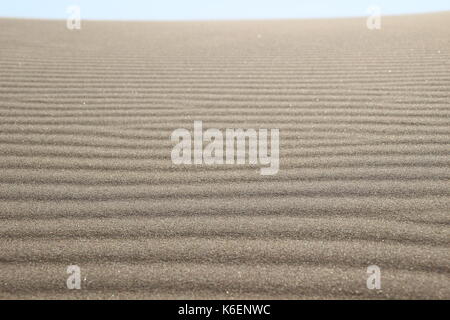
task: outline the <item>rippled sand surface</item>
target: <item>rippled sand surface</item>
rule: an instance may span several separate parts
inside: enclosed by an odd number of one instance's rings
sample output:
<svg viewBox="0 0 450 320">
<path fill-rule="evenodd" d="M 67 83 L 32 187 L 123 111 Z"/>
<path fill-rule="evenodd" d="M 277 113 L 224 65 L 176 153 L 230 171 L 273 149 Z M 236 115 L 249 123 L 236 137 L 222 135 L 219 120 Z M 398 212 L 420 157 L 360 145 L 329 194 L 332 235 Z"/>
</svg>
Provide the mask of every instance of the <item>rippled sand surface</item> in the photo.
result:
<svg viewBox="0 0 450 320">
<path fill-rule="evenodd" d="M 363 19 L 226 22 L 83 22 L 80 31 L 67 31 L 64 21 L 0 19 L 0 298 L 198 298 L 253 298 L 296 299 L 351 298 L 450 299 L 450 13 L 382 18 L 382 30 L 369 31 Z M 170 133 L 177 128 L 192 129 L 194 120 L 202 120 L 204 128 L 280 128 L 280 172 L 273 176 L 260 176 L 259 166 L 242 165 L 206 166 L 172 166 Z M 81 290 L 66 289 L 67 265 L 79 265 L 82 277 Z M 381 268 L 382 290 L 367 290 L 367 266 L 376 265 Z"/>
</svg>

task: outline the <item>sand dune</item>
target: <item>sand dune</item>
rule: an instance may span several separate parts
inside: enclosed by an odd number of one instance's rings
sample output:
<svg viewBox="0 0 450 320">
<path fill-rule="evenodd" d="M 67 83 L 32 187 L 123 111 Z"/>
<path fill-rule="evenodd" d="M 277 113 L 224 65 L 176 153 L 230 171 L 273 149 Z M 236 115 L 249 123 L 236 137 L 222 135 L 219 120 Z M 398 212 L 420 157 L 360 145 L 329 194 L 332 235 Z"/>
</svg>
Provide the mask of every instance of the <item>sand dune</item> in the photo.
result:
<svg viewBox="0 0 450 320">
<path fill-rule="evenodd" d="M 81 31 L 67 31 L 64 21 L 0 19 L 0 298 L 81 298 L 252 298 L 299 299 L 350 298 L 450 299 L 450 44 L 450 12 L 412 16 L 384 17 L 381 31 L 368 31 L 364 18 L 241 22 L 105 22 L 83 21 Z M 202 120 L 204 128 L 280 128 L 280 172 L 273 176 L 261 176 L 255 165 L 172 165 L 170 154 L 173 146 L 169 134 L 178 127 L 192 129 L 194 120 Z M 82 276 L 82 290 L 66 289 L 67 265 L 80 265 Z M 382 290 L 368 290 L 366 268 L 374 263 L 382 269 Z"/>
</svg>

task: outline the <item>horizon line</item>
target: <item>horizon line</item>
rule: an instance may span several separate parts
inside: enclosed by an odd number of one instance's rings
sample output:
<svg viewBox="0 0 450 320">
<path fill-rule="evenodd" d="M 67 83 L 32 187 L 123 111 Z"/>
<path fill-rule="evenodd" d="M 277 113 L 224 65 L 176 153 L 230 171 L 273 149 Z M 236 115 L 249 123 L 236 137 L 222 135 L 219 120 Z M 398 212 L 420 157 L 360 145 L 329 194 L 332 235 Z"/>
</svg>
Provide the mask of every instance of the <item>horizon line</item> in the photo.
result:
<svg viewBox="0 0 450 320">
<path fill-rule="evenodd" d="M 367 18 L 370 15 L 349 15 L 347 16 L 335 16 L 313 17 L 282 17 L 260 18 L 222 18 L 200 19 L 108 19 L 86 18 L 81 17 L 81 21 L 100 22 L 228 22 L 251 21 L 264 21 L 297 20 L 335 20 Z M 49 21 L 66 21 L 68 18 L 53 18 L 31 17 L 19 16 L 21 17 L 4 16 L 0 16 L 0 19 L 5 20 L 26 20 Z M 449 10 L 420 12 L 413 13 L 385 14 L 381 14 L 382 17 L 396 17 L 407 16 L 426 15 L 433 14 L 450 13 L 450 8 Z"/>
</svg>

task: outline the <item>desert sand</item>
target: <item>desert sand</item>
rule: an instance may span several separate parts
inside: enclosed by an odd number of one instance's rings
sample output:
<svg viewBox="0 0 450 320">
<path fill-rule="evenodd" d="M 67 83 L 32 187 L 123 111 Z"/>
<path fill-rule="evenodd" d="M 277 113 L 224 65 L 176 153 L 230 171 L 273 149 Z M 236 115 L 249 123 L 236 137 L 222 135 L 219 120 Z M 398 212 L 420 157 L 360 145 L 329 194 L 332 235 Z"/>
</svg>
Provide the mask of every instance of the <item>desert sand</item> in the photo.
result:
<svg viewBox="0 0 450 320">
<path fill-rule="evenodd" d="M 106 22 L 82 21 L 81 30 L 68 30 L 64 21 L 0 19 L 0 299 L 13 299 L 220 298 L 335 299 L 450 299 L 450 12 L 382 18 L 382 30 L 367 30 L 365 18 L 270 21 L 184 22 Z M 172 165 L 170 133 L 177 128 L 192 128 L 193 120 L 201 120 L 208 128 L 280 128 L 280 171 L 274 176 L 260 176 L 259 166 L 241 165 L 217 166 L 193 165 Z M 381 270 L 382 290 L 367 290 L 367 266 L 376 264 Z M 79 265 L 82 277 L 81 290 L 67 290 L 68 265 Z"/>
</svg>

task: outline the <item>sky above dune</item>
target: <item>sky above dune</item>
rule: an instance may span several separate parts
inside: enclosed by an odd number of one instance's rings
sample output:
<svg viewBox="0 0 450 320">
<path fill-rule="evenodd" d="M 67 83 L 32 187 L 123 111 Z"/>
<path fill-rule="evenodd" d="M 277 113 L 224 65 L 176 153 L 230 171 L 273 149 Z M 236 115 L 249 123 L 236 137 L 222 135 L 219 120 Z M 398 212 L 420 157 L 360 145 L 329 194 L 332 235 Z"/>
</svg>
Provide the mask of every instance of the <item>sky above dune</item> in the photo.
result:
<svg viewBox="0 0 450 320">
<path fill-rule="evenodd" d="M 63 19 L 67 17 L 67 7 L 77 4 L 80 8 L 82 19 L 119 20 L 185 20 L 252 19 L 308 18 L 366 16 L 368 7 L 373 5 L 380 6 L 382 14 L 391 15 L 440 11 L 450 10 L 450 0 L 343 0 L 339 1 L 325 0 L 311 0 L 307 1 L 299 0 L 38 0 L 15 0 L 11 1 L 2 1 L 0 5 L 0 17 L 17 17 Z"/>
</svg>

